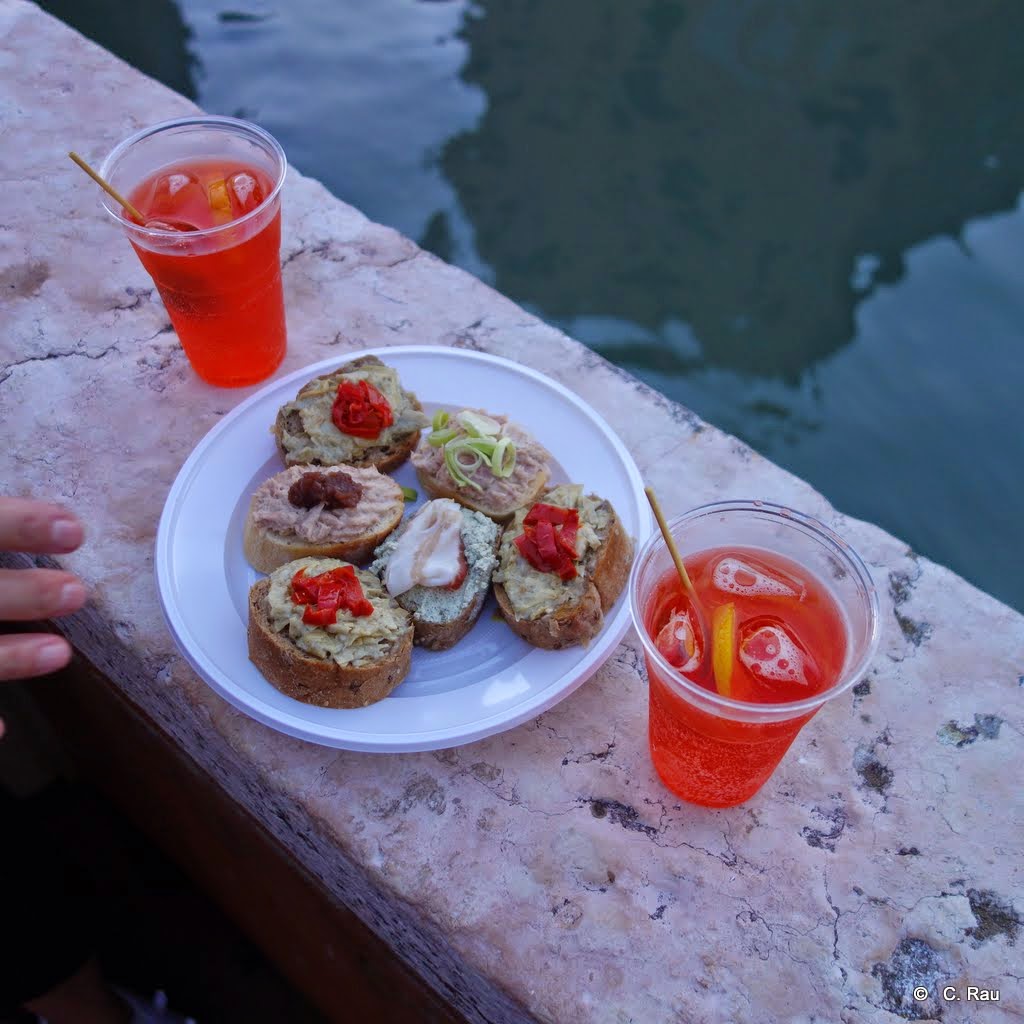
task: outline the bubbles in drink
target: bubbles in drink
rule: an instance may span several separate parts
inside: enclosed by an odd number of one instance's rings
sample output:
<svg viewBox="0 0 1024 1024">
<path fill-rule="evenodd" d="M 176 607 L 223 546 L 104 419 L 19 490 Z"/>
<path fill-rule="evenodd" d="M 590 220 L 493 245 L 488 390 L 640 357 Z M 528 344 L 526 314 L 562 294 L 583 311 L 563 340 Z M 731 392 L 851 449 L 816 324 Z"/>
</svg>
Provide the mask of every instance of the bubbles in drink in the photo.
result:
<svg viewBox="0 0 1024 1024">
<path fill-rule="evenodd" d="M 143 206 L 150 217 L 165 221 L 172 220 L 183 212 L 186 206 L 199 200 L 205 202 L 205 190 L 196 175 L 185 171 L 174 171 L 159 176 L 154 180 L 149 197 L 144 201 Z"/>
<path fill-rule="evenodd" d="M 781 597 L 802 600 L 805 593 L 804 584 L 799 580 L 769 569 L 756 561 L 727 556 L 719 560 L 714 567 L 712 577 L 713 586 L 720 591 L 734 595 L 753 597 Z"/>
<path fill-rule="evenodd" d="M 695 671 L 701 662 L 701 650 L 700 633 L 693 619 L 691 609 L 675 609 L 660 631 L 655 642 L 658 649 L 670 664 L 684 672 Z"/>
<path fill-rule="evenodd" d="M 250 173 L 242 171 L 231 175 L 226 181 L 227 189 L 231 199 L 232 211 L 236 218 L 240 217 L 257 208 L 263 201 L 265 197 L 261 186 L 257 179 Z"/>
<path fill-rule="evenodd" d="M 739 659 L 751 675 L 758 680 L 771 683 L 795 683 L 809 687 L 816 686 L 820 680 L 819 670 L 814 660 L 795 635 L 788 630 L 778 618 L 765 616 L 744 623 L 740 631 Z"/>
</svg>

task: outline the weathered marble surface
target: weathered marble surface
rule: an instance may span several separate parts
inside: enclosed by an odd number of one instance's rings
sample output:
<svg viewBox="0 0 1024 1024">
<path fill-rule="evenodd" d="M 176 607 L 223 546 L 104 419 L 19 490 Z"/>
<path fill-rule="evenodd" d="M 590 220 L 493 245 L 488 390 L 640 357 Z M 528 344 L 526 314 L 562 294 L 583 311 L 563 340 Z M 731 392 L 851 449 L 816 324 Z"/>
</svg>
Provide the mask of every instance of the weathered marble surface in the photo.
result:
<svg viewBox="0 0 1024 1024">
<path fill-rule="evenodd" d="M 947 1023 L 1021 1018 L 1022 814 L 1019 768 L 1024 752 L 1024 619 L 875 527 L 842 517 L 806 485 L 610 366 L 478 282 L 330 196 L 320 185 L 293 172 L 286 187 L 284 261 L 291 350 L 282 372 L 368 344 L 445 343 L 511 356 L 558 378 L 594 405 L 619 432 L 670 509 L 740 494 L 788 503 L 824 518 L 862 552 L 883 595 L 884 640 L 866 681 L 807 727 L 773 780 L 745 807 L 716 813 L 677 804 L 654 779 L 645 751 L 645 688 L 635 639 L 630 639 L 592 681 L 550 713 L 500 737 L 436 754 L 378 757 L 322 749 L 279 735 L 235 712 L 191 674 L 163 629 L 151 573 L 158 512 L 178 467 L 207 428 L 248 393 L 210 389 L 192 377 L 149 279 L 101 209 L 97 192 L 64 155 L 72 147 L 95 160 L 135 127 L 192 110 L 188 102 L 135 72 L 21 0 L 0 0 L 0 302 L 0 415 L 4 433 L 0 477 L 8 492 L 50 496 L 76 507 L 91 526 L 87 546 L 64 561 L 94 588 L 90 607 L 64 627 L 86 654 L 321 878 L 325 887 L 377 930 L 472 1021 L 643 1022 L 678 1021 L 866 1021 L 939 1016 Z M 999 988 L 998 1004 L 913 1002 L 916 985 Z"/>
</svg>

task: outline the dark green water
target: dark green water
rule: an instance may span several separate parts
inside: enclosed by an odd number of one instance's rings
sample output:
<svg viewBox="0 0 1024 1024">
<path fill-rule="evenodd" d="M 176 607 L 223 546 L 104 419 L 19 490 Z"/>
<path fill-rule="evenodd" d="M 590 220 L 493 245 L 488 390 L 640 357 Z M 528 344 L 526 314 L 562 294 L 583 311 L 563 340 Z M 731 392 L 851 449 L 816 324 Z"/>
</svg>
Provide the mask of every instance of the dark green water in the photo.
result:
<svg viewBox="0 0 1024 1024">
<path fill-rule="evenodd" d="M 378 221 L 392 224 L 811 482 L 845 512 L 876 522 L 1007 602 L 1023 610 L 1024 431 L 1021 427 L 1024 355 L 1024 3 L 947 0 L 860 3 L 642 0 L 372 0 L 245 0 L 245 7 L 207 0 L 64 0 L 43 5 L 212 111 L 256 119 L 280 138 L 293 164 Z"/>
</svg>

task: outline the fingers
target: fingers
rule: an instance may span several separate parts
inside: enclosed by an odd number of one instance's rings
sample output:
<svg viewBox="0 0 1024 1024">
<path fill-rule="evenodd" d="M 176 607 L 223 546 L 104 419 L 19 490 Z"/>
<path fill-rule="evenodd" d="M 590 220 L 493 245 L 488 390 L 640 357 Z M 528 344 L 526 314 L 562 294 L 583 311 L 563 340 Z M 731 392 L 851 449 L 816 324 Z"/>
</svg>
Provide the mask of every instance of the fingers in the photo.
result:
<svg viewBox="0 0 1024 1024">
<path fill-rule="evenodd" d="M 47 634 L 13 634 L 0 637 L 0 682 L 39 676 L 58 670 L 68 664 L 72 653 L 70 645 L 62 638 Z"/>
<path fill-rule="evenodd" d="M 84 530 L 74 514 L 56 505 L 24 498 L 0 497 L 0 551 L 15 551 L 37 553 L 67 553 L 73 551 L 83 542 Z"/>
<path fill-rule="evenodd" d="M 30 569 L 20 570 L 0 569 L 0 621 L 27 621 L 50 618 L 74 612 L 85 603 L 87 592 L 83 583 L 71 573 L 47 569 Z"/>
</svg>

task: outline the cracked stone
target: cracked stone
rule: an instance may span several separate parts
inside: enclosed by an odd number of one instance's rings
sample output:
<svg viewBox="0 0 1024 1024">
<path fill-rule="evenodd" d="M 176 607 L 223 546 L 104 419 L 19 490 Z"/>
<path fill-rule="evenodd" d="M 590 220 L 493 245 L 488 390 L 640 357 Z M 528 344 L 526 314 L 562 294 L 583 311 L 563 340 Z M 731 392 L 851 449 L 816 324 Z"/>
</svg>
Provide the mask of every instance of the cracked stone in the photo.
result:
<svg viewBox="0 0 1024 1024">
<path fill-rule="evenodd" d="M 640 832 L 649 836 L 654 836 L 658 834 L 658 828 L 644 823 L 640 821 L 638 812 L 635 808 L 615 800 L 604 800 L 595 798 L 590 800 L 591 814 L 596 818 L 602 818 L 607 817 L 614 823 L 630 831 Z"/>
<path fill-rule="evenodd" d="M 800 833 L 809 846 L 835 852 L 836 844 L 846 828 L 847 820 L 845 811 L 840 807 L 828 810 L 815 806 L 812 812 L 815 816 L 827 822 L 831 826 L 827 829 L 820 829 L 804 826 Z"/>
</svg>

